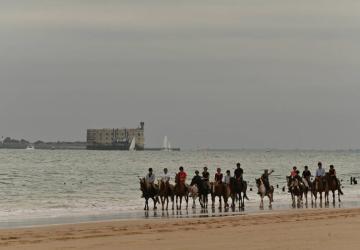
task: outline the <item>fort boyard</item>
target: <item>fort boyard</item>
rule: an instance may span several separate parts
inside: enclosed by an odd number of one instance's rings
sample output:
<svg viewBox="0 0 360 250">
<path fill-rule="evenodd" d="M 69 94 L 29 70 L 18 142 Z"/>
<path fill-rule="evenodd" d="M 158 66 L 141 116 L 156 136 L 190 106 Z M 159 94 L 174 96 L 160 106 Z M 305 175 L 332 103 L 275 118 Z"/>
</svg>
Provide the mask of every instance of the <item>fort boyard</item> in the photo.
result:
<svg viewBox="0 0 360 250">
<path fill-rule="evenodd" d="M 145 143 L 144 134 L 144 122 L 140 122 L 140 126 L 137 128 L 114 128 L 92 129 L 87 129 L 87 143 L 86 148 L 92 150 L 129 150 L 132 141 L 134 140 L 135 144 L 135 150 L 144 150 L 144 141 Z"/>
</svg>

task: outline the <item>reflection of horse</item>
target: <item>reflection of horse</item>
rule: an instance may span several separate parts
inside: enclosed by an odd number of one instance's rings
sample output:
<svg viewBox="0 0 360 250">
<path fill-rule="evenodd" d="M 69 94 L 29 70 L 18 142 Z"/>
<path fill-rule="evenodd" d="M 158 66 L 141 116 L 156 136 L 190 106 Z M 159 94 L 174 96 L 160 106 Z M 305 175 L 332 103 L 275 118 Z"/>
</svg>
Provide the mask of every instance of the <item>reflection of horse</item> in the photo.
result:
<svg viewBox="0 0 360 250">
<path fill-rule="evenodd" d="M 337 189 L 338 193 L 338 201 L 341 202 L 340 195 L 343 194 L 339 185 L 338 181 L 335 176 L 330 176 L 329 172 L 328 174 L 327 172 L 325 177 L 326 179 L 325 197 L 325 202 L 329 203 L 329 191 L 332 191 L 333 197 L 333 202 L 335 205 L 335 192 Z"/>
<path fill-rule="evenodd" d="M 239 208 L 244 208 L 245 204 L 245 199 L 249 200 L 246 194 L 247 188 L 247 182 L 242 180 L 239 180 L 233 177 L 230 180 L 230 186 L 232 201 L 232 206 L 234 209 L 235 205 L 235 200 L 237 199 L 239 202 Z"/>
<path fill-rule="evenodd" d="M 302 203 L 302 196 L 304 192 L 304 185 L 300 182 L 298 178 L 293 178 L 289 176 L 286 177 L 288 183 L 288 187 L 291 195 L 293 208 L 296 204 L 295 197 L 297 197 L 297 205 L 299 208 Z"/>
<path fill-rule="evenodd" d="M 172 209 L 174 209 L 174 186 L 169 183 L 169 181 L 167 181 L 159 180 L 159 193 L 160 199 L 162 206 L 162 210 L 164 210 L 164 206 L 166 201 L 166 210 L 168 210 L 169 197 L 170 197 L 172 204 Z"/>
<path fill-rule="evenodd" d="M 320 197 L 320 204 L 322 204 L 322 193 L 325 192 L 326 192 L 326 181 L 325 177 L 321 177 L 319 176 L 318 178 L 317 176 L 313 182 L 312 187 L 312 192 L 314 196 L 315 200 L 315 204 L 316 204 L 317 198 L 317 193 L 319 193 Z"/>
<path fill-rule="evenodd" d="M 175 197 L 176 203 L 176 207 L 177 209 L 181 209 L 182 201 L 183 196 L 186 202 L 186 208 L 188 208 L 188 188 L 187 188 L 185 183 L 179 181 L 179 177 L 177 173 L 176 178 L 176 182 L 174 190 Z M 178 206 L 178 198 L 180 198 L 180 203 Z"/>
<path fill-rule="evenodd" d="M 260 208 L 263 208 L 263 198 L 266 196 L 268 196 L 269 200 L 269 207 L 271 207 L 272 206 L 273 198 L 274 187 L 272 186 L 270 186 L 270 190 L 267 192 L 266 193 L 266 188 L 264 184 L 262 179 L 260 178 L 254 180 L 256 180 L 256 183 L 261 200 L 260 204 Z"/>
<path fill-rule="evenodd" d="M 227 185 L 223 183 L 210 182 L 211 189 L 212 205 L 213 209 L 215 206 L 215 201 L 216 197 L 219 197 L 219 209 L 223 208 L 222 207 L 222 197 L 224 200 L 225 206 L 229 206 L 227 205 L 229 194 L 230 196 L 230 191 Z"/>
<path fill-rule="evenodd" d="M 153 201 L 154 205 L 154 209 L 157 209 L 156 204 L 159 200 L 157 196 L 157 193 L 158 191 L 148 183 L 145 180 L 145 178 L 140 178 L 140 188 L 142 192 L 142 195 L 145 199 L 145 205 L 144 210 L 149 210 L 148 201 L 151 198 Z"/>
</svg>

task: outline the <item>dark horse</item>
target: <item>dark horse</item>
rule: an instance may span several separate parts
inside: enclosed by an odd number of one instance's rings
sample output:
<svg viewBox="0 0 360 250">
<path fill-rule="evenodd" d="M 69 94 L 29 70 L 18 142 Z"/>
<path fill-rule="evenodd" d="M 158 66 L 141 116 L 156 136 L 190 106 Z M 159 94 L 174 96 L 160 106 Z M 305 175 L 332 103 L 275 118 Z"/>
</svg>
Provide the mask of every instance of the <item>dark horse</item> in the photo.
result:
<svg viewBox="0 0 360 250">
<path fill-rule="evenodd" d="M 230 180 L 230 186 L 232 202 L 232 207 L 235 208 L 235 201 L 238 200 L 239 202 L 239 208 L 244 208 L 245 204 L 245 199 L 249 200 L 246 194 L 247 188 L 247 182 L 242 180 L 239 180 L 233 177 Z"/>
<path fill-rule="evenodd" d="M 144 210 L 149 210 L 148 200 L 151 198 L 153 200 L 154 206 L 154 210 L 157 209 L 156 204 L 159 200 L 157 196 L 158 190 L 155 188 L 154 188 L 145 181 L 145 178 L 139 178 L 140 180 L 140 188 L 142 192 L 142 195 L 145 199 L 145 205 Z"/>
<path fill-rule="evenodd" d="M 302 203 L 302 198 L 305 188 L 305 187 L 297 178 L 293 178 L 289 176 L 286 177 L 287 180 L 289 191 L 291 195 L 292 201 L 292 206 L 295 207 L 296 203 L 295 197 L 297 197 L 297 205 L 299 208 Z"/>
<path fill-rule="evenodd" d="M 317 193 L 319 193 L 320 197 L 320 204 L 322 204 L 322 193 L 325 192 L 326 192 L 326 178 L 324 177 L 316 177 L 314 181 L 313 180 L 312 188 L 312 192 L 314 196 L 315 200 L 315 204 L 316 206 L 317 197 Z"/>
<path fill-rule="evenodd" d="M 224 200 L 225 207 L 228 207 L 228 199 L 230 195 L 230 191 L 227 185 L 223 183 L 210 182 L 211 189 L 212 205 L 213 209 L 215 206 L 215 201 L 216 197 L 219 197 L 219 209 L 223 208 L 222 207 L 222 197 Z"/>
<path fill-rule="evenodd" d="M 335 191 L 338 191 L 338 201 L 341 202 L 340 195 L 342 195 L 341 187 L 340 187 L 337 178 L 336 180 L 336 176 L 332 176 L 328 173 L 327 172 L 325 177 L 326 181 L 325 196 L 325 203 L 328 203 L 329 205 L 329 191 L 332 191 L 333 197 L 333 204 L 335 204 Z"/>
<path fill-rule="evenodd" d="M 166 210 L 168 210 L 169 197 L 170 197 L 172 204 L 172 210 L 174 210 L 174 186 L 169 183 L 169 181 L 167 181 L 159 180 L 159 193 L 160 199 L 162 206 L 162 210 L 164 210 L 165 203 L 166 201 Z"/>
<path fill-rule="evenodd" d="M 196 185 L 197 189 L 197 196 L 199 197 L 199 201 L 202 208 L 207 208 L 208 204 L 208 195 L 210 192 L 209 188 L 208 183 L 204 181 L 199 179 L 199 181 L 197 182 L 192 181 L 190 185 L 191 186 L 192 186 Z"/>
<path fill-rule="evenodd" d="M 174 192 L 176 199 L 176 208 L 179 210 L 181 210 L 182 200 L 183 196 L 186 202 L 186 208 L 188 208 L 188 196 L 189 192 L 187 187 L 186 186 L 184 182 L 181 182 L 180 183 L 178 173 L 176 176 L 175 182 L 176 182 L 174 190 Z M 180 198 L 180 205 L 178 205 L 178 198 Z"/>
</svg>

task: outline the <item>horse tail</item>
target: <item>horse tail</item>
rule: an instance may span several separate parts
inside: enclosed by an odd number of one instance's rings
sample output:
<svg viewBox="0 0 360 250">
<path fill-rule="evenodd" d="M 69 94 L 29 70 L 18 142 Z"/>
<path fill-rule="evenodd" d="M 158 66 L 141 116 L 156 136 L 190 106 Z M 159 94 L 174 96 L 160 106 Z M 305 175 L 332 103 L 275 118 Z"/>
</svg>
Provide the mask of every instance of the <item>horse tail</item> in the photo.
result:
<svg viewBox="0 0 360 250">
<path fill-rule="evenodd" d="M 247 201 L 248 200 L 250 199 L 248 198 L 246 193 L 244 193 L 244 197 Z"/>
</svg>

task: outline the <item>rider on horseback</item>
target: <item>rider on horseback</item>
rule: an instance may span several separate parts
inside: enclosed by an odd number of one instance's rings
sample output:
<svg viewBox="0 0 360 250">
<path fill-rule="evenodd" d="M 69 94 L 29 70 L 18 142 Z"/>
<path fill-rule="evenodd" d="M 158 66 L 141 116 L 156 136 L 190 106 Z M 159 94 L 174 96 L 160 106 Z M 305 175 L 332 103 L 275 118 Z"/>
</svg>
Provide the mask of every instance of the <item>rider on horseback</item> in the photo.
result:
<svg viewBox="0 0 360 250">
<path fill-rule="evenodd" d="M 199 171 L 197 170 L 195 171 L 195 175 L 192 179 L 190 186 L 197 185 L 198 189 L 202 189 L 203 180 L 199 175 Z"/>
<path fill-rule="evenodd" d="M 164 182 L 169 182 L 171 177 L 170 176 L 169 172 L 168 174 L 168 169 L 166 168 L 163 169 L 164 172 L 162 176 L 161 175 L 161 180 Z"/>
<path fill-rule="evenodd" d="M 204 182 L 205 182 L 209 189 L 211 188 L 210 185 L 209 179 L 210 175 L 208 171 L 208 168 L 206 166 L 202 169 L 204 170 L 202 173 L 202 178 Z"/>
<path fill-rule="evenodd" d="M 147 175 L 145 177 L 145 181 L 150 188 L 152 192 L 155 192 L 156 190 L 154 182 L 155 182 L 155 175 L 153 174 L 153 170 L 154 169 L 150 168 L 147 170 L 149 171 Z"/>
<path fill-rule="evenodd" d="M 181 184 L 179 183 L 185 184 L 186 179 L 187 175 L 182 166 L 179 167 L 179 171 L 176 175 L 176 178 L 175 179 L 177 184 Z"/>
<path fill-rule="evenodd" d="M 308 166 L 306 166 L 305 165 L 304 170 L 302 174 L 302 178 L 304 178 L 307 183 L 306 182 L 305 185 L 307 184 L 308 187 L 311 187 L 311 183 L 310 176 L 311 178 L 311 173 L 308 169 Z"/>
<path fill-rule="evenodd" d="M 297 168 L 298 167 L 294 166 L 292 171 L 291 172 L 290 176 L 293 177 L 295 177 L 297 174 Z"/>
<path fill-rule="evenodd" d="M 337 186 L 340 192 L 342 193 L 341 189 L 341 185 L 339 180 L 336 176 L 336 171 L 334 167 L 334 165 L 330 165 L 329 174 L 331 178 L 335 178 L 336 182 L 337 182 Z"/>
<path fill-rule="evenodd" d="M 239 163 L 236 164 L 237 167 L 234 172 L 234 177 L 237 179 L 235 180 L 242 181 L 243 179 L 243 169 L 241 168 L 241 164 Z"/>
<path fill-rule="evenodd" d="M 322 163 L 320 162 L 318 162 L 318 169 L 316 170 L 315 181 L 319 183 L 320 182 L 322 181 L 323 184 L 325 184 L 325 180 L 326 181 L 324 177 L 325 177 L 325 171 L 322 167 Z"/>
<path fill-rule="evenodd" d="M 267 194 L 270 190 L 269 176 L 275 171 L 273 170 L 272 169 L 269 173 L 268 169 L 265 169 L 263 174 L 262 174 L 261 178 L 264 184 L 266 191 Z"/>
<path fill-rule="evenodd" d="M 223 175 L 221 172 L 221 169 L 219 168 L 217 168 L 217 172 L 215 174 L 215 182 L 216 184 L 220 184 L 222 183 Z"/>
</svg>

